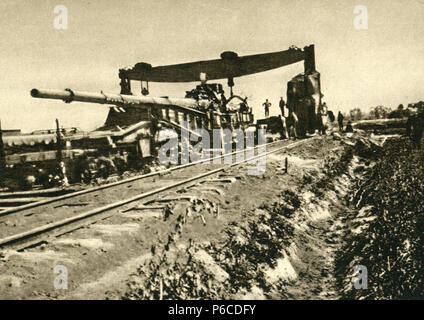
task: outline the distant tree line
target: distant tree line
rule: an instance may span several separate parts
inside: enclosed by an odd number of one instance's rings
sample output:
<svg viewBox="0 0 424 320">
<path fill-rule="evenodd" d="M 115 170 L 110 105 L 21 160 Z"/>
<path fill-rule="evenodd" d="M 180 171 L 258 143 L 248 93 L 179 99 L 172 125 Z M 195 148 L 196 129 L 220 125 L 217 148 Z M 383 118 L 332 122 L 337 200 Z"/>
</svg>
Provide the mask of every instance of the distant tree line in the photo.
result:
<svg viewBox="0 0 424 320">
<path fill-rule="evenodd" d="M 381 105 L 376 106 L 371 108 L 369 112 L 364 112 L 359 108 L 352 108 L 346 116 L 345 114 L 345 118 L 347 118 L 351 121 L 367 120 L 382 119 L 407 118 L 411 113 L 412 110 L 415 110 L 420 108 L 424 108 L 424 101 L 420 101 L 420 102 L 412 104 L 412 103 L 408 104 L 406 109 L 402 103 L 394 110 L 388 107 Z"/>
</svg>

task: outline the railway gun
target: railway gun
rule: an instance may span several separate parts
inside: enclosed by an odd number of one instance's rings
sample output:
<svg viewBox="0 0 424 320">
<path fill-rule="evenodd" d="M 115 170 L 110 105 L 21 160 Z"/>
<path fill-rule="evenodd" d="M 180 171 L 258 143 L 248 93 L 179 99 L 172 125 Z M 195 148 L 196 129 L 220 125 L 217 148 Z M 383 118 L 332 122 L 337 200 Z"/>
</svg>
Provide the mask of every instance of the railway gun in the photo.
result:
<svg viewBox="0 0 424 320">
<path fill-rule="evenodd" d="M 88 182 L 95 176 L 106 177 L 113 171 L 121 174 L 129 168 L 137 170 L 149 170 L 148 165 L 158 160 L 159 148 L 166 142 L 162 138 L 164 132 L 175 132 L 178 136 L 183 132 L 196 136 L 199 128 L 210 132 L 219 128 L 224 135 L 224 129 L 240 129 L 244 131 L 263 126 L 267 127 L 274 119 L 259 120 L 255 126 L 252 109 L 246 98 L 233 93 L 235 78 L 286 66 L 303 61 L 305 71 L 292 79 L 287 86 L 287 107 L 297 114 L 299 120 L 298 135 L 314 132 L 319 126 L 319 111 L 321 104 L 320 74 L 315 70 L 314 44 L 301 49 L 292 47 L 285 51 L 245 56 L 239 56 L 234 52 L 222 52 L 220 59 L 154 67 L 145 62 L 137 63 L 133 68 L 119 69 L 120 93 L 90 92 L 72 90 L 32 89 L 30 93 L 33 98 L 62 100 L 66 103 L 81 102 L 108 105 L 110 110 L 103 126 L 91 132 L 83 132 L 75 128 L 68 130 L 61 128 L 58 122 L 56 128 L 39 134 L 21 135 L 2 137 L 0 144 L 0 184 L 12 190 L 21 189 L 32 189 L 36 183 L 46 188 L 58 184 L 80 182 Z M 150 82 L 167 83 L 190 82 L 200 82 L 196 87 L 186 93 L 184 98 L 162 97 L 149 97 L 149 86 Z M 139 81 L 141 85 L 141 95 L 133 95 L 132 90 L 132 81 Z M 226 97 L 222 84 L 210 82 L 226 78 L 230 93 Z M 226 140 L 221 136 L 222 145 Z"/>
</svg>

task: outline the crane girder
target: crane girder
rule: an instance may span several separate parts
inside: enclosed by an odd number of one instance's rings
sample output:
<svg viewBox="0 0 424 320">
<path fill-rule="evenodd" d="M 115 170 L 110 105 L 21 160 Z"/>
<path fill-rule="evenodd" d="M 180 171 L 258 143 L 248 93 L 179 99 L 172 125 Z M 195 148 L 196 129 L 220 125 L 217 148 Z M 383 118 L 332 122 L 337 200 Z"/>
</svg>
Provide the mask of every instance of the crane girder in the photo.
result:
<svg viewBox="0 0 424 320">
<path fill-rule="evenodd" d="M 303 50 L 298 48 L 291 48 L 288 50 L 262 54 L 258 54 L 239 57 L 235 52 L 223 52 L 220 59 L 153 67 L 146 63 L 138 63 L 132 69 L 120 69 L 120 78 L 123 79 L 153 82 L 191 82 L 205 80 L 230 79 L 234 78 L 266 71 L 292 64 L 305 60 L 305 69 L 314 69 L 314 50 L 313 45 L 307 47 Z M 202 79 L 202 74 L 206 75 L 206 79 Z"/>
</svg>

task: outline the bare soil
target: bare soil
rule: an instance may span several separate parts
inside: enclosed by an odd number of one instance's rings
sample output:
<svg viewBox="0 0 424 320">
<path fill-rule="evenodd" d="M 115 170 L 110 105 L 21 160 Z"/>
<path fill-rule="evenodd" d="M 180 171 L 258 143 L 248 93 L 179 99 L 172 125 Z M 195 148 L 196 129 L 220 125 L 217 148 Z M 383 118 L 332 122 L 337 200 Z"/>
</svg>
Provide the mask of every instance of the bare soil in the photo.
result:
<svg viewBox="0 0 424 320">
<path fill-rule="evenodd" d="M 337 299 L 341 297 L 335 260 L 345 243 L 347 207 L 346 198 L 361 173 L 356 167 L 369 166 L 373 164 L 355 149 L 359 136 L 338 138 L 329 135 L 308 140 L 295 148 L 268 156 L 266 173 L 259 176 L 248 175 L 246 167 L 229 170 L 213 181 L 182 188 L 177 192 L 170 192 L 167 196 L 184 198 L 179 201 L 171 201 L 171 212 L 167 218 L 161 210 L 118 210 L 112 217 L 51 240 L 49 243 L 21 252 L 12 251 L 2 252 L 0 266 L 0 297 L 4 299 L 186 299 L 190 298 L 283 299 Z M 56 290 L 53 285 L 56 276 L 53 271 L 55 265 L 65 265 L 68 270 L 68 290 Z M 126 198 L 125 189 L 113 197 Z M 286 156 L 288 160 L 288 173 L 284 169 Z M 146 201 L 129 205 L 126 209 L 142 204 Z M 150 203 L 149 206 L 159 206 L 165 203 Z M 193 197 L 194 202 L 186 201 L 186 197 Z"/>
</svg>

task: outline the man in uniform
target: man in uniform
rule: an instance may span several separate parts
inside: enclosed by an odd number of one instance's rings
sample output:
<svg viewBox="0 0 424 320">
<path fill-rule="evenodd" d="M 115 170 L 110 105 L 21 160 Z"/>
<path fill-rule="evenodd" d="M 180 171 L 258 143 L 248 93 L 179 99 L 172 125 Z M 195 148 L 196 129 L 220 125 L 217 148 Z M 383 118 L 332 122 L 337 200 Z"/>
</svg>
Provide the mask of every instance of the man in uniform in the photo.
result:
<svg viewBox="0 0 424 320">
<path fill-rule="evenodd" d="M 60 184 L 63 186 L 69 186 L 69 183 L 66 170 L 66 166 L 64 161 L 60 161 L 59 166 Z"/>
<path fill-rule="evenodd" d="M 326 125 L 328 113 L 328 108 L 325 102 L 320 107 L 319 105 L 318 110 L 319 128 L 319 134 L 325 134 L 326 132 Z"/>
<path fill-rule="evenodd" d="M 269 116 L 269 109 L 271 105 L 271 104 L 268 100 L 267 98 L 266 100 L 263 104 L 265 111 L 265 117 L 268 118 Z"/>
</svg>

